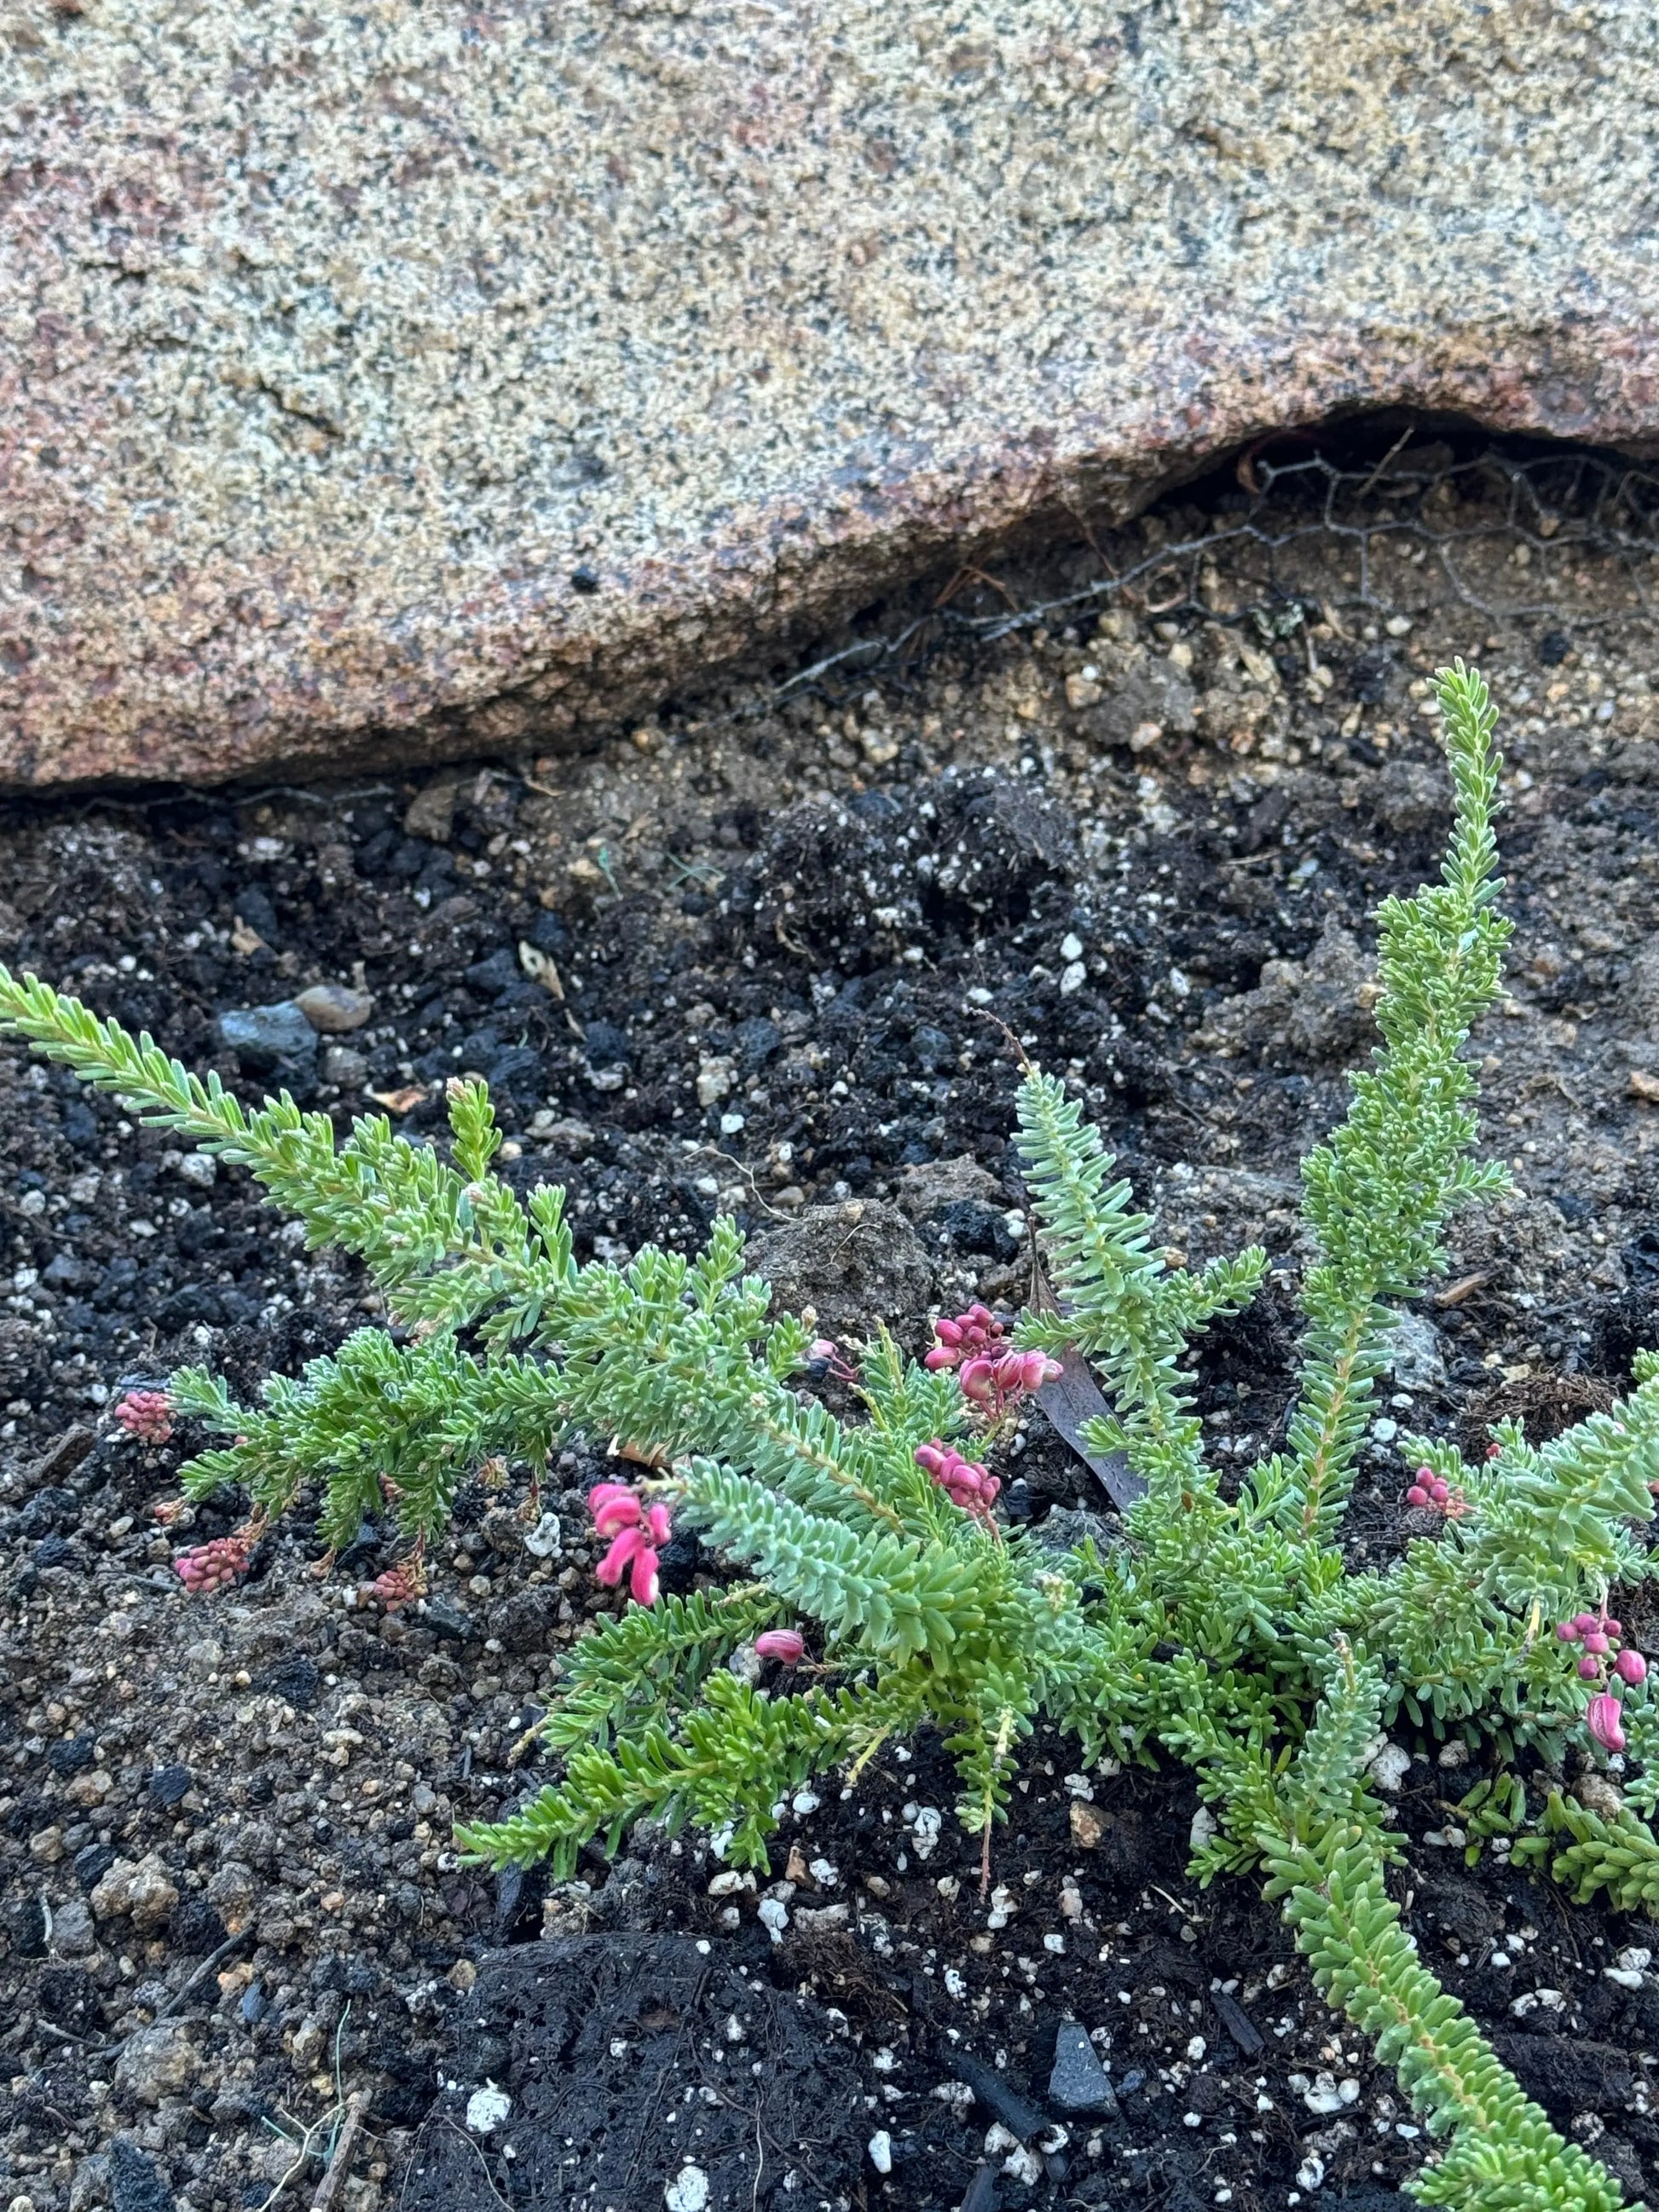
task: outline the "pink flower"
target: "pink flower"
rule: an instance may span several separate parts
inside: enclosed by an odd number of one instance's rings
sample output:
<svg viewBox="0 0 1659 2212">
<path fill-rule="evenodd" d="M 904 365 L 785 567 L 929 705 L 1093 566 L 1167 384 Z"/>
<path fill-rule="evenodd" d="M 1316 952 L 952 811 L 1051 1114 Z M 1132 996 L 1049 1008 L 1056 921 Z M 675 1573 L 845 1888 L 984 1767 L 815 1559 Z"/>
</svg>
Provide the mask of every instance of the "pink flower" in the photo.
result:
<svg viewBox="0 0 1659 2212">
<path fill-rule="evenodd" d="M 787 1666 L 793 1666 L 799 1662 L 805 1653 L 805 1639 L 798 1630 L 774 1629 L 764 1632 L 757 1638 L 755 1646 L 757 1653 L 761 1658 L 775 1660 Z"/>
<path fill-rule="evenodd" d="M 1622 1752 L 1626 1743 L 1621 1723 L 1620 1709 L 1618 1698 L 1610 1692 L 1602 1692 L 1591 1698 L 1585 1715 L 1590 1735 L 1609 1752 Z"/>
<path fill-rule="evenodd" d="M 1062 1370 L 1059 1364 L 1039 1351 L 1021 1352 L 1006 1345 L 1005 1326 L 980 1304 L 954 1319 L 941 1319 L 933 1325 L 938 1343 L 926 1356 L 924 1364 L 933 1371 L 957 1368 L 963 1393 L 994 1423 L 1021 1398 L 1057 1378 Z"/>
<path fill-rule="evenodd" d="M 1582 1680 L 1595 1681 L 1601 1680 L 1601 1668 L 1599 1662 L 1593 1656 L 1582 1656 L 1577 1662 L 1577 1674 Z"/>
<path fill-rule="evenodd" d="M 1613 1663 L 1613 1671 L 1625 1682 L 1632 1686 L 1641 1684 L 1645 1679 L 1647 1669 L 1646 1661 L 1642 1654 L 1633 1650 L 1626 1650 L 1620 1652 Z"/>
<path fill-rule="evenodd" d="M 193 1595 L 210 1595 L 236 1583 L 246 1571 L 256 1537 L 249 1532 L 239 1531 L 228 1537 L 215 1539 L 178 1555 L 172 1564 L 188 1592 Z"/>
<path fill-rule="evenodd" d="M 996 1364 L 987 1356 L 979 1354 L 963 1363 L 959 1371 L 959 1381 L 963 1395 L 976 1403 L 988 1407 L 997 1395 Z"/>
<path fill-rule="evenodd" d="M 1000 1481 L 978 1463 L 969 1462 L 951 1448 L 936 1440 L 916 1449 L 915 1459 L 959 1508 L 990 1526 L 991 1509 L 1000 1490 Z"/>
<path fill-rule="evenodd" d="M 659 1593 L 659 1551 L 672 1537 L 672 1524 L 668 1508 L 661 1504 L 646 1504 L 638 1493 L 624 1485 L 609 1483 L 599 1485 L 588 1495 L 599 1533 L 613 1540 L 595 1571 L 599 1580 L 608 1587 L 618 1586 L 626 1572 L 634 1601 L 645 1607 L 653 1604 Z"/>
<path fill-rule="evenodd" d="M 166 1391 L 143 1389 L 128 1392 L 114 1407 L 114 1419 L 132 1436 L 150 1445 L 166 1444 L 173 1433 L 170 1414 L 170 1401 Z"/>
</svg>

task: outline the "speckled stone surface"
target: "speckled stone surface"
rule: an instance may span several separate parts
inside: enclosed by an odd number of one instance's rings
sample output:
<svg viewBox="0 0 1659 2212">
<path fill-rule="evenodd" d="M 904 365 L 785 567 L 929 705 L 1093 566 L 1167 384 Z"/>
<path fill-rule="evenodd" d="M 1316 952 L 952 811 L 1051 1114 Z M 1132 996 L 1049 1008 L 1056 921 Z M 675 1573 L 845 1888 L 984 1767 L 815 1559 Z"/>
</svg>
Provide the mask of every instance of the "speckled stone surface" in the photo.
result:
<svg viewBox="0 0 1659 2212">
<path fill-rule="evenodd" d="M 0 779 L 15 787 L 110 775 L 199 777 L 579 741 L 585 726 L 643 708 L 695 670 L 786 635 L 1015 521 L 1085 506 L 1121 514 L 1208 454 L 1268 427 L 1398 400 L 1462 410 L 1490 422 L 1642 446 L 1659 436 L 1659 18 L 1620 1 L 1474 10 L 1463 0 L 1184 0 L 1124 11 L 1064 0 L 538 0 L 538 4 L 300 6 L 289 0 L 21 0 L 0 15 L 8 43 L 0 327 Z"/>
</svg>

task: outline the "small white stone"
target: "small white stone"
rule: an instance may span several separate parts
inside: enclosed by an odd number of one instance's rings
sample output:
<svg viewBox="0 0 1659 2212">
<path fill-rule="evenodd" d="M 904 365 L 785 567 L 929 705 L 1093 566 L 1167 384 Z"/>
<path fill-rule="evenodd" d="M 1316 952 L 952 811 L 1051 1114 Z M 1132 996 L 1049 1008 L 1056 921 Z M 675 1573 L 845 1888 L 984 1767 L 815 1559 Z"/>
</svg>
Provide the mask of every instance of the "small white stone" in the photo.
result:
<svg viewBox="0 0 1659 2212">
<path fill-rule="evenodd" d="M 1368 1770 L 1379 1789 L 1390 1795 L 1398 1794 L 1409 1771 L 1412 1761 L 1410 1753 L 1393 1741 L 1385 1741 L 1370 1760 Z"/>
<path fill-rule="evenodd" d="M 834 1863 L 823 1857 L 818 1857 L 810 1863 L 809 1870 L 815 1881 L 822 1887 L 830 1887 L 836 1885 L 839 1879 L 838 1869 Z"/>
<path fill-rule="evenodd" d="M 1187 2057 L 1194 2063 L 1201 2061 L 1206 2054 L 1207 2045 L 1205 2039 L 1200 2035 L 1195 2035 L 1190 2039 L 1187 2046 Z"/>
<path fill-rule="evenodd" d="M 892 2166 L 891 2141 L 890 2133 L 884 2130 L 877 2131 L 869 2140 L 867 2149 L 871 2163 L 878 2173 L 884 2176 L 891 2172 Z"/>
<path fill-rule="evenodd" d="M 988 2156 L 995 2157 L 1019 2148 L 1019 2139 L 1002 2122 L 993 2122 L 987 2132 L 983 2142 L 983 2149 Z"/>
<path fill-rule="evenodd" d="M 925 1862 L 937 1847 L 943 1825 L 943 1816 L 938 1809 L 929 1806 L 923 1806 L 918 1811 L 913 1832 L 913 1844 L 917 1858 Z"/>
<path fill-rule="evenodd" d="M 708 1885 L 707 1893 L 711 1897 L 730 1896 L 746 1889 L 751 1891 L 757 1887 L 753 1873 L 727 1869 L 712 1878 Z"/>
<path fill-rule="evenodd" d="M 1214 1839 L 1218 1831 L 1218 1824 L 1215 1816 L 1207 1806 L 1200 1804 L 1194 1812 L 1189 1827 L 1189 1847 L 1195 1854 L 1206 1849 Z"/>
<path fill-rule="evenodd" d="M 1311 2112 L 1322 2116 L 1334 2114 L 1357 2100 L 1360 2087 L 1357 2081 L 1345 2079 L 1340 2085 L 1329 2072 L 1321 2070 L 1311 2083 L 1302 2094 L 1302 2101 Z"/>
<path fill-rule="evenodd" d="M 795 1794 L 791 1802 L 792 1808 L 796 1816 L 805 1818 L 818 1809 L 822 1802 L 818 1796 L 807 1790 L 802 1790 Z"/>
<path fill-rule="evenodd" d="M 526 1534 L 524 1540 L 526 1549 L 537 1558 L 544 1559 L 557 1555 L 562 1549 L 562 1531 L 558 1516 L 550 1511 L 542 1514 L 535 1528 Z"/>
<path fill-rule="evenodd" d="M 469 2131 L 478 2134 L 491 2134 L 504 2124 L 512 2109 L 511 2096 L 491 2081 L 487 2081 L 484 2086 L 474 2091 L 468 2100 L 465 2114 L 465 2125 Z"/>
<path fill-rule="evenodd" d="M 689 2162 L 681 2168 L 676 2179 L 665 2190 L 665 2212 L 705 2212 L 710 2200 L 710 2188 L 708 2176 L 699 2166 Z"/>
<path fill-rule="evenodd" d="M 966 1984 L 961 1973 L 955 1967 L 946 1967 L 942 1978 L 947 1993 L 952 1999 L 959 2001 L 966 1995 Z"/>
<path fill-rule="evenodd" d="M 1310 2152 L 1297 2169 L 1297 2180 L 1301 2188 L 1312 2191 L 1319 2190 L 1324 2179 L 1326 2170 L 1322 2159 L 1316 2153 Z"/>
<path fill-rule="evenodd" d="M 788 1910 L 781 1899 L 771 1898 L 762 1899 L 758 1910 L 758 1917 L 774 1943 L 779 1942 L 789 1920 Z"/>
<path fill-rule="evenodd" d="M 1034 2152 L 1018 2145 L 1003 2161 L 1002 2171 L 1012 2179 L 1027 2186 L 1033 2186 L 1042 2179 L 1043 2171 L 1042 2162 Z"/>
<path fill-rule="evenodd" d="M 1079 961 L 1083 957 L 1084 945 L 1080 939 L 1073 931 L 1066 934 L 1062 939 L 1059 949 L 1062 960 L 1068 963 Z"/>
<path fill-rule="evenodd" d="M 1066 1947 L 1063 1935 L 1058 1933 L 1046 1934 L 1042 1940 L 1045 1951 L 1055 1954 L 1063 1954 Z"/>
</svg>

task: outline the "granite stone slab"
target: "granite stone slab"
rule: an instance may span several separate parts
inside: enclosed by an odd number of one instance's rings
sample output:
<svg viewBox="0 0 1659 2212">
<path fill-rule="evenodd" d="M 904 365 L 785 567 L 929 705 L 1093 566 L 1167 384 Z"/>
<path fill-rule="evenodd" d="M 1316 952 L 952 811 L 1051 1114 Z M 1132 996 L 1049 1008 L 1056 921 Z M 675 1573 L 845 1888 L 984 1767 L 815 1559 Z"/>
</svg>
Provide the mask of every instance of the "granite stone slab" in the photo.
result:
<svg viewBox="0 0 1659 2212">
<path fill-rule="evenodd" d="M 906 574 L 1077 510 L 1120 518 L 1213 454 L 1266 429 L 1387 403 L 1459 410 L 1486 423 L 1650 449 L 1659 431 L 1659 17 L 1613 1 L 1477 11 L 1459 0 L 1182 0 L 1125 9 L 1067 0 L 507 0 L 322 8 L 293 0 L 41 0 L 0 15 L 6 181 L 0 216 L 0 784 L 18 788 L 108 776 L 202 778 L 570 744 L 726 659 L 810 629 Z"/>
</svg>

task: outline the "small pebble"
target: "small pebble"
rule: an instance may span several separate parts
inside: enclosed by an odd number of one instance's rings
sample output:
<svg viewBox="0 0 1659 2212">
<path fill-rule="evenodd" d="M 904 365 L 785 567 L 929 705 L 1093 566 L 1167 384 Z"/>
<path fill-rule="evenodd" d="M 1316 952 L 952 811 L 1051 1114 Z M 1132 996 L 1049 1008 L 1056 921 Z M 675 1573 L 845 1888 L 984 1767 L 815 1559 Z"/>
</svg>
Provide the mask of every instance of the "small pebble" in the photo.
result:
<svg viewBox="0 0 1659 2212">
<path fill-rule="evenodd" d="M 375 1003 L 372 994 L 344 986 L 324 983 L 313 986 L 296 994 L 294 1002 L 314 1031 L 328 1035 L 344 1034 L 363 1026 L 372 1017 Z"/>
</svg>

